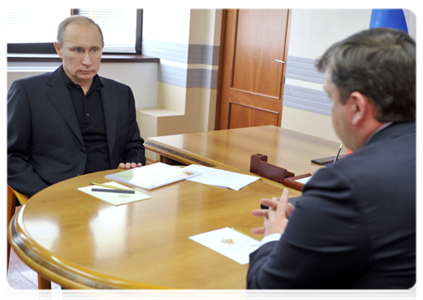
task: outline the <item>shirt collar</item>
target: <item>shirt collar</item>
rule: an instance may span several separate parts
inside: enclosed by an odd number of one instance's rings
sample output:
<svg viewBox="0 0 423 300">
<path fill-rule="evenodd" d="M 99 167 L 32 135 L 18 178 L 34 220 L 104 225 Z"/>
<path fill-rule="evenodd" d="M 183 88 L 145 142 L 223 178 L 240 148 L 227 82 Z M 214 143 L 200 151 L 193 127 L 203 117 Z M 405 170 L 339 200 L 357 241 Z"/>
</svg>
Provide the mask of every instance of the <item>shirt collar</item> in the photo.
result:
<svg viewBox="0 0 423 300">
<path fill-rule="evenodd" d="M 95 88 L 96 90 L 100 90 L 104 85 L 100 77 L 99 77 L 97 73 L 93 78 L 93 81 L 91 86 L 90 89 Z M 73 82 L 66 74 L 64 71 L 63 65 L 61 65 L 61 68 L 60 68 L 62 76 L 65 82 L 68 87 L 74 87 L 79 86 Z"/>
<path fill-rule="evenodd" d="M 389 126 L 393 124 L 393 122 L 388 122 L 384 124 L 374 131 L 369 137 L 366 142 L 366 144 L 369 143 L 369 142 L 376 134 L 384 129 Z"/>
</svg>

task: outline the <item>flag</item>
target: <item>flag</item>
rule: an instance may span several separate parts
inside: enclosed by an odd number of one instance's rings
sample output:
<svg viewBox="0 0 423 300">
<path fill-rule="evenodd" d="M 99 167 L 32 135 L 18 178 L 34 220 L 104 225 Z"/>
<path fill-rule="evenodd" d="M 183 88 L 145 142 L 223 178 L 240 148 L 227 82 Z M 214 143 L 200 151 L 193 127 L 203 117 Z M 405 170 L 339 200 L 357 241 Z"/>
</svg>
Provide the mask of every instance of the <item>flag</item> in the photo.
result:
<svg viewBox="0 0 423 300">
<path fill-rule="evenodd" d="M 371 14 L 370 27 L 368 28 L 387 27 L 402 30 L 408 33 L 408 29 L 403 9 L 373 9 Z"/>
</svg>

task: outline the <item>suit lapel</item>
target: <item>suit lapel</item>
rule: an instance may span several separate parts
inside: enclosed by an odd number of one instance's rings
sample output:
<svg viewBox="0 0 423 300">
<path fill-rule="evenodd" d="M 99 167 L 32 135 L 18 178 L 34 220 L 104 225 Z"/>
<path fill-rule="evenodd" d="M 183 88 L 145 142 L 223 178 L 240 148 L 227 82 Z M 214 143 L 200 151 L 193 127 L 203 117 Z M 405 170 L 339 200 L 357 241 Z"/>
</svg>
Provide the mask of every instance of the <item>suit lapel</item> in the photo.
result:
<svg viewBox="0 0 423 300">
<path fill-rule="evenodd" d="M 107 84 L 104 84 L 104 86 L 101 90 L 101 95 L 103 106 L 105 122 L 106 132 L 108 145 L 109 153 L 110 158 L 112 158 L 112 153 L 113 153 L 116 136 L 117 108 L 118 101 L 113 92 Z"/>
<path fill-rule="evenodd" d="M 84 144 L 81 131 L 78 123 L 77 118 L 70 95 L 64 82 L 61 76 L 59 68 L 53 72 L 46 82 L 51 88 L 46 91 L 46 93 L 52 103 L 61 115 L 70 128 L 77 137 L 83 146 Z"/>
</svg>

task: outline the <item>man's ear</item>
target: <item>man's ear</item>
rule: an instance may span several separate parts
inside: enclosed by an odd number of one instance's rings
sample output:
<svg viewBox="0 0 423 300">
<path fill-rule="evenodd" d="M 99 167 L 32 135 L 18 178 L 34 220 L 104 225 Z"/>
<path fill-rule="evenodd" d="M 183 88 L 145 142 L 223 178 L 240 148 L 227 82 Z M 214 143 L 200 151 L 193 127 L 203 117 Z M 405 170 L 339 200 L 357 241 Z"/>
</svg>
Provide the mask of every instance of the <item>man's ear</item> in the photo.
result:
<svg viewBox="0 0 423 300">
<path fill-rule="evenodd" d="M 56 50 L 56 51 L 60 58 L 64 58 L 62 56 L 62 50 L 60 44 L 58 42 L 54 42 L 54 46 Z"/>
<path fill-rule="evenodd" d="M 367 96 L 364 95 L 358 92 L 353 92 L 349 97 L 348 101 L 350 101 L 350 112 L 352 115 L 352 119 L 351 117 L 352 124 L 356 126 L 360 124 L 367 116 L 369 112 L 369 107 L 370 103 L 367 97 Z"/>
</svg>

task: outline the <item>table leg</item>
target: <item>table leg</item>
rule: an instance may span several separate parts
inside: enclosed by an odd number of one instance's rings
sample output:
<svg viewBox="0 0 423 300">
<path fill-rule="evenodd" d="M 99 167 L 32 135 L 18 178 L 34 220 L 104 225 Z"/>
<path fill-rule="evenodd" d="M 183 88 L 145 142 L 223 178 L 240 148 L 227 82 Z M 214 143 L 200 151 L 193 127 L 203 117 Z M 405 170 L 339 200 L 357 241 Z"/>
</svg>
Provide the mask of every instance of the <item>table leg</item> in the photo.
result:
<svg viewBox="0 0 423 300">
<path fill-rule="evenodd" d="M 41 300 L 51 300 L 51 282 L 45 279 L 39 274 L 38 275 L 38 299 Z"/>
</svg>

